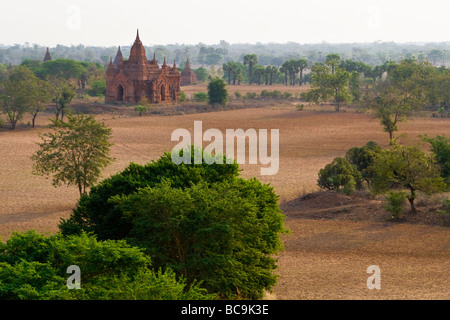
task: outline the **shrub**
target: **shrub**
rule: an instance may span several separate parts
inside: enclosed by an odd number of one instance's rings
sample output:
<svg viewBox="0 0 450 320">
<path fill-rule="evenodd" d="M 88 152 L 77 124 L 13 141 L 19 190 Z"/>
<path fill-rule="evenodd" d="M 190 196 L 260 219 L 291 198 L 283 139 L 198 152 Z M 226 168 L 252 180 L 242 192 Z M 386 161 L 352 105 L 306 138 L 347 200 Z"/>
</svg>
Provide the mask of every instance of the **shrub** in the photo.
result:
<svg viewBox="0 0 450 320">
<path fill-rule="evenodd" d="M 450 187 L 450 138 L 446 138 L 445 136 L 437 136 L 434 138 L 429 138 L 425 136 L 423 140 L 431 144 L 431 150 L 435 155 L 436 161 L 440 167 L 441 175 Z"/>
<path fill-rule="evenodd" d="M 208 90 L 208 101 L 210 105 L 218 104 L 223 106 L 227 104 L 228 100 L 228 93 L 226 88 L 226 84 L 224 80 L 220 78 L 216 77 L 216 78 L 210 80 L 210 81 L 207 88 Z"/>
<path fill-rule="evenodd" d="M 450 225 L 450 199 L 445 199 L 442 203 L 442 210 L 437 210 L 438 216 L 442 224 L 446 225 Z"/>
<path fill-rule="evenodd" d="M 106 81 L 102 80 L 96 80 L 91 83 L 91 88 L 88 92 L 89 95 L 92 96 L 105 96 L 106 94 Z"/>
<path fill-rule="evenodd" d="M 372 165 L 376 155 L 380 153 L 382 149 L 377 143 L 373 141 L 369 141 L 365 146 L 361 147 L 354 147 L 348 150 L 345 156 L 348 161 L 355 166 L 357 170 L 361 173 L 362 178 L 370 185 L 371 181 L 373 177 L 373 172 L 371 169 L 371 165 Z"/>
<path fill-rule="evenodd" d="M 240 99 L 241 97 L 242 99 L 242 94 L 240 92 L 236 91 L 237 92 L 234 92 L 236 98 Z"/>
<path fill-rule="evenodd" d="M 428 195 L 444 191 L 446 187 L 444 180 L 440 175 L 439 169 L 435 163 L 433 157 L 423 152 L 420 146 L 403 146 L 394 141 L 394 143 L 391 149 L 384 150 L 376 156 L 371 167 L 373 171 L 373 178 L 371 184 L 371 189 L 374 193 L 383 194 L 391 190 L 394 186 L 409 189 L 408 199 L 410 203 L 412 213 L 416 212 L 415 200 L 418 191 Z"/>
<path fill-rule="evenodd" d="M 186 278 L 190 284 L 197 280 L 211 293 L 218 292 L 221 298 L 260 299 L 265 291 L 276 285 L 277 276 L 272 273 L 276 268 L 276 260 L 271 256 L 283 248 L 278 233 L 283 232 L 283 218 L 278 207 L 277 197 L 269 186 L 262 184 L 255 179 L 248 180 L 238 179 L 209 186 L 204 182 L 185 189 L 172 188 L 171 183 L 164 182 L 159 186 L 142 189 L 137 193 L 128 196 L 116 197 L 113 201 L 120 206 L 131 223 L 130 242 L 143 246 L 151 257 L 155 268 L 163 268 L 168 267 Z"/>
<path fill-rule="evenodd" d="M 63 234 L 78 234 L 83 231 L 95 233 L 100 240 L 111 239 L 122 239 L 128 236 L 131 225 L 128 221 L 124 220 L 123 213 L 118 207 L 108 201 L 116 195 L 127 195 L 135 193 L 140 188 L 153 187 L 164 180 L 170 181 L 173 188 L 187 188 L 202 181 L 209 184 L 233 179 L 238 176 L 239 168 L 237 164 L 220 165 L 215 163 L 209 165 L 203 162 L 199 164 L 194 164 L 194 152 L 191 152 L 191 164 L 183 164 L 177 165 L 173 163 L 170 153 L 166 153 L 156 161 L 143 165 L 132 163 L 122 171 L 102 181 L 97 185 L 92 187 L 88 195 L 81 196 L 75 209 L 67 220 L 62 220 L 59 226 Z"/>
<path fill-rule="evenodd" d="M 406 193 L 402 191 L 390 191 L 392 192 L 388 192 L 385 196 L 385 201 L 383 205 L 383 206 L 391 215 L 389 219 L 390 220 L 398 220 L 402 217 L 401 216 L 405 209 L 407 196 L 407 193 Z"/>
<path fill-rule="evenodd" d="M 194 93 L 194 101 L 200 102 L 204 102 L 208 101 L 208 94 L 204 92 L 196 92 L 198 93 Z"/>
<path fill-rule="evenodd" d="M 180 101 L 182 102 L 186 101 L 186 93 L 183 91 L 181 91 L 180 94 Z"/>
<path fill-rule="evenodd" d="M 361 184 L 361 175 L 351 163 L 345 158 L 338 157 L 333 160 L 331 164 L 326 165 L 325 168 L 321 169 L 319 172 L 318 186 L 323 189 L 332 190 L 345 193 L 345 194 L 350 195 L 357 187 L 359 188 Z"/>
<path fill-rule="evenodd" d="M 139 116 L 142 116 L 143 112 L 146 112 L 148 109 L 148 107 L 141 105 L 139 105 L 135 107 L 134 110 L 135 111 L 139 113 Z"/>
<path fill-rule="evenodd" d="M 166 299 L 170 300 L 181 299 L 211 299 L 216 296 L 206 294 L 205 290 L 196 285 L 188 287 L 184 279 L 178 280 L 174 273 L 169 269 L 165 272 L 151 270 L 150 258 L 143 253 L 141 249 L 131 246 L 124 241 L 97 241 L 94 236 L 84 234 L 77 236 L 64 237 L 60 234 L 46 237 L 31 230 L 23 234 L 16 233 L 4 244 L 0 242 L 0 299 L 27 300 L 71 300 L 75 299 L 108 300 Z M 67 268 L 72 265 L 77 265 L 81 271 L 80 289 L 70 290 L 65 286 L 68 277 Z"/>
<path fill-rule="evenodd" d="M 71 217 L 59 226 L 65 234 L 78 233 L 84 230 L 94 232 L 102 239 L 127 239 L 130 243 L 143 247 L 150 256 L 155 270 L 168 267 L 178 275 L 186 277 L 188 285 L 200 280 L 209 293 L 219 293 L 221 298 L 235 298 L 254 299 L 262 297 L 264 290 L 268 290 L 275 285 L 277 276 L 272 273 L 276 267 L 275 255 L 283 248 L 279 234 L 285 232 L 277 196 L 269 185 L 264 185 L 255 179 L 246 180 L 238 176 L 238 164 L 194 164 L 194 152 L 191 152 L 191 164 L 174 164 L 168 152 L 159 161 L 143 166 L 132 164 L 122 172 L 105 180 L 91 190 L 89 195 L 81 198 Z"/>
<path fill-rule="evenodd" d="M 256 99 L 258 95 L 257 94 L 256 92 L 248 92 L 245 94 L 245 98 L 248 99 Z"/>
</svg>

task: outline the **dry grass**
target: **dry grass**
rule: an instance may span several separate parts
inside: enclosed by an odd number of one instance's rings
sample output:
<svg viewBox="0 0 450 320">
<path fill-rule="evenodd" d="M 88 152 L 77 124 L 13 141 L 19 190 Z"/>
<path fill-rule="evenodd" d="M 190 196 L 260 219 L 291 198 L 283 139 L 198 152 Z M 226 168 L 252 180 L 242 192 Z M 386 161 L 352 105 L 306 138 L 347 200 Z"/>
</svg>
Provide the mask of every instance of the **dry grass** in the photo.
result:
<svg viewBox="0 0 450 320">
<path fill-rule="evenodd" d="M 317 171 L 337 156 L 343 156 L 348 148 L 363 145 L 371 139 L 387 147 L 388 137 L 376 120 L 368 114 L 309 111 L 296 111 L 294 105 L 169 116 L 154 115 L 140 117 L 114 118 L 109 115 L 96 115 L 113 129 L 114 146 L 111 154 L 117 161 L 105 170 L 104 178 L 123 169 L 131 162 L 144 163 L 159 158 L 163 152 L 169 151 L 178 143 L 170 141 L 172 130 L 184 127 L 192 132 L 194 120 L 203 120 L 203 129 L 216 128 L 224 132 L 228 128 L 280 129 L 280 170 L 275 176 L 260 176 L 260 165 L 242 165 L 244 177 L 255 177 L 274 186 L 286 213 L 286 224 L 292 234 L 284 237 L 285 251 L 279 256 L 279 283 L 269 297 L 274 299 L 448 299 L 450 290 L 449 264 L 450 234 L 448 228 L 422 223 L 386 223 L 383 219 L 371 219 L 371 212 L 380 209 L 374 199 L 347 200 L 343 198 L 326 201 L 321 197 L 299 202 L 298 198 L 316 190 Z M 14 230 L 21 231 L 35 229 L 41 232 L 56 232 L 59 219 L 69 215 L 77 200 L 77 189 L 68 187 L 53 188 L 50 181 L 31 174 L 31 155 L 36 149 L 37 131 L 46 132 L 46 114 L 38 118 L 39 129 L 21 129 L 15 132 L 0 130 L 0 234 L 5 241 Z M 405 133 L 409 142 L 417 141 L 417 134 L 433 135 L 448 133 L 450 119 L 420 118 L 400 124 L 400 132 Z M 374 264 L 381 266 L 381 290 L 366 289 L 367 267 Z M 250 90 L 242 86 L 243 93 Z"/>
</svg>

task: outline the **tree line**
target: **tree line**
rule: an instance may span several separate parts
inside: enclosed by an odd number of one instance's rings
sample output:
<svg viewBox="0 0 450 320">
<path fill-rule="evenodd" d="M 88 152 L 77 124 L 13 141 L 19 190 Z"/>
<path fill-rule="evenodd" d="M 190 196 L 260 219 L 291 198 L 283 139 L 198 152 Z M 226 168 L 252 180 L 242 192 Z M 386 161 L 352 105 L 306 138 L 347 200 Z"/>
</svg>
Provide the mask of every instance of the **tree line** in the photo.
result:
<svg viewBox="0 0 450 320">
<path fill-rule="evenodd" d="M 6 114 L 12 129 L 16 128 L 17 124 L 27 113 L 32 116 L 32 127 L 35 127 L 36 118 L 40 112 L 42 112 L 47 104 L 53 102 L 55 107 L 55 118 L 63 120 L 67 107 L 75 97 L 78 89 L 84 92 L 87 84 L 91 84 L 90 95 L 102 95 L 106 90 L 105 73 L 104 69 L 100 64 L 83 62 L 67 59 L 59 59 L 42 62 L 33 60 L 26 59 L 18 66 L 0 69 L 0 112 Z"/>
<path fill-rule="evenodd" d="M 398 62 L 408 58 L 414 58 L 420 61 L 428 60 L 435 66 L 448 65 L 450 61 L 450 43 L 410 43 L 378 42 L 362 44 L 358 43 L 338 44 L 325 43 L 303 44 L 291 42 L 287 43 L 279 43 L 233 44 L 221 39 L 220 43 L 209 45 L 203 43 L 193 44 L 177 44 L 144 46 L 151 59 L 154 53 L 158 61 L 162 61 L 165 56 L 170 61 L 175 60 L 182 68 L 189 57 L 191 64 L 204 66 L 219 65 L 232 61 L 238 61 L 243 62 L 243 57 L 250 52 L 256 54 L 261 65 L 265 66 L 272 65 L 280 67 L 284 61 L 305 57 L 311 65 L 317 62 L 324 62 L 327 54 L 332 53 L 337 53 L 344 59 L 349 59 L 365 63 L 373 66 L 383 64 L 389 60 Z M 83 62 L 96 63 L 106 66 L 110 57 L 114 57 L 117 51 L 117 46 L 107 47 L 102 47 L 78 45 L 66 46 L 59 44 L 49 49 L 55 59 L 69 59 Z M 8 46 L 0 45 L 0 64 L 8 64 L 18 65 L 25 59 L 39 60 L 43 59 L 46 48 L 36 44 L 25 43 Z M 131 46 L 124 44 L 116 44 L 121 46 L 124 56 L 128 56 Z"/>
</svg>

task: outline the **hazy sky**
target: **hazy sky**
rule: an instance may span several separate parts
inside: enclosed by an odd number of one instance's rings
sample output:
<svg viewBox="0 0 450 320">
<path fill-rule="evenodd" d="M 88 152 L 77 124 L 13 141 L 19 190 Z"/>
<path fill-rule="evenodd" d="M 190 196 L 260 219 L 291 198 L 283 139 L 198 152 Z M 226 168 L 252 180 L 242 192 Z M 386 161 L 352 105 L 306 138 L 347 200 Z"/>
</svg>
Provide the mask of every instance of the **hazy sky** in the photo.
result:
<svg viewBox="0 0 450 320">
<path fill-rule="evenodd" d="M 291 0 L 176 0 L 164 1 L 142 0 L 79 0 L 45 0 L 35 1 L 13 0 L 2 2 L 0 20 L 0 43 L 9 45 L 29 43 L 53 47 L 57 44 L 68 45 L 87 45 L 106 46 L 129 45 L 134 41 L 136 29 L 140 29 L 140 37 L 145 45 L 166 44 L 196 44 L 200 42 L 207 44 L 217 44 L 221 39 L 231 43 L 286 42 L 311 43 L 327 42 L 337 43 L 385 41 L 408 42 L 431 42 L 450 41 L 450 0 L 311 0 L 307 1 Z"/>
</svg>

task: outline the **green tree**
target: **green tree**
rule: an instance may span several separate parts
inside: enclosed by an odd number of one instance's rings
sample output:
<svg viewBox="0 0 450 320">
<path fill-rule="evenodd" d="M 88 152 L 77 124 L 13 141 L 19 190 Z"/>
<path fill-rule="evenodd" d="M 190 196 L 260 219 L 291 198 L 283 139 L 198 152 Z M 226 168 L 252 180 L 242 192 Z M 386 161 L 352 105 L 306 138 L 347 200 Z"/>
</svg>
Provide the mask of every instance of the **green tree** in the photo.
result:
<svg viewBox="0 0 450 320">
<path fill-rule="evenodd" d="M 188 286 L 185 279 L 176 276 L 174 272 L 169 269 L 165 271 L 153 271 L 150 258 L 139 249 L 131 246 L 124 241 L 98 241 L 94 236 L 84 234 L 73 236 L 64 237 L 60 234 L 45 236 L 31 230 L 24 233 L 14 233 L 5 244 L 0 242 L 0 300 L 179 300 L 191 299 L 195 300 L 214 299 L 215 295 L 209 295 L 196 284 Z M 68 290 L 66 283 L 68 277 L 67 268 L 72 265 L 80 267 L 81 279 L 78 290 Z"/>
<path fill-rule="evenodd" d="M 208 65 L 219 65 L 223 58 L 224 57 L 220 54 L 215 52 L 207 55 L 205 59 L 205 63 Z"/>
<path fill-rule="evenodd" d="M 201 67 L 199 68 L 194 70 L 194 72 L 196 75 L 197 80 L 198 80 L 202 82 L 206 81 L 208 76 L 208 72 L 205 68 Z"/>
<path fill-rule="evenodd" d="M 74 79 L 79 80 L 85 70 L 81 62 L 68 59 L 58 59 L 54 60 L 45 61 L 42 65 L 42 76 L 48 78 L 55 77 L 62 78 L 67 80 Z"/>
<path fill-rule="evenodd" d="M 76 116 L 69 116 L 67 123 L 61 122 L 57 120 L 53 122 L 55 126 L 54 132 L 47 133 L 40 136 L 43 141 L 38 144 L 39 148 L 31 158 L 34 161 L 33 166 L 33 173 L 37 175 L 53 176 L 52 183 L 55 187 L 64 183 L 68 185 L 77 185 L 81 197 L 81 195 L 86 193 L 86 189 L 94 185 L 100 176 L 102 169 L 112 162 L 112 158 L 109 158 L 110 148 L 113 144 L 109 141 L 111 136 L 111 129 L 98 122 L 91 116 L 78 115 Z"/>
<path fill-rule="evenodd" d="M 265 67 L 260 65 L 254 65 L 253 68 L 253 73 L 256 79 L 257 84 L 259 85 L 261 84 L 261 80 L 262 76 L 264 76 L 266 72 Z"/>
<path fill-rule="evenodd" d="M 412 213 L 416 212 L 415 200 L 418 191 L 428 194 L 437 193 L 443 191 L 446 186 L 438 168 L 432 155 L 428 155 L 421 150 L 418 146 L 412 146 L 408 147 L 399 144 L 394 141 L 392 148 L 384 150 L 377 154 L 371 167 L 373 171 L 374 175 L 371 186 L 372 190 L 376 193 L 381 194 L 388 192 L 394 187 L 408 188 L 409 192 L 407 197 L 409 201 Z"/>
<path fill-rule="evenodd" d="M 90 96 L 105 96 L 106 94 L 106 81 L 104 80 L 96 80 L 91 83 L 91 88 L 88 92 Z"/>
<path fill-rule="evenodd" d="M 217 77 L 215 78 L 210 80 L 210 81 L 207 88 L 208 90 L 208 98 L 209 104 L 213 105 L 216 104 L 222 105 L 226 105 L 226 104 L 228 100 L 228 92 L 226 86 L 226 84 L 224 80 Z"/>
<path fill-rule="evenodd" d="M 371 181 L 373 178 L 373 173 L 371 167 L 376 156 L 376 155 L 382 151 L 382 149 L 377 143 L 373 141 L 369 141 L 362 147 L 353 147 L 347 151 L 345 157 L 351 164 L 355 166 L 357 170 L 361 173 L 362 178 L 370 185 Z"/>
<path fill-rule="evenodd" d="M 329 65 L 331 68 L 331 73 L 334 74 L 335 72 L 336 66 L 337 68 L 341 60 L 341 56 L 335 53 L 331 53 L 326 55 L 325 64 Z"/>
<path fill-rule="evenodd" d="M 222 68 L 224 72 L 224 76 L 226 76 L 228 80 L 228 84 L 230 85 L 231 84 L 232 68 L 233 62 L 229 61 L 231 62 L 224 63 L 222 67 Z"/>
<path fill-rule="evenodd" d="M 243 58 L 244 65 L 248 65 L 249 67 L 249 83 L 251 86 L 252 82 L 253 70 L 253 66 L 257 64 L 258 63 L 258 59 L 256 55 L 254 54 L 245 54 Z"/>
<path fill-rule="evenodd" d="M 308 68 L 309 64 L 308 60 L 303 58 L 297 60 L 297 64 L 299 71 L 299 85 L 302 85 L 304 80 L 303 77 L 303 73 L 306 68 Z"/>
<path fill-rule="evenodd" d="M 336 111 L 340 111 L 340 106 L 342 102 L 350 102 L 351 97 L 348 91 L 350 73 L 334 64 L 330 63 L 330 65 L 317 63 L 311 67 L 312 87 L 307 93 L 306 96 L 307 101 L 320 102 L 324 102 L 332 97 L 335 104 Z"/>
<path fill-rule="evenodd" d="M 234 181 L 209 186 L 203 183 L 198 184 L 186 189 L 172 188 L 168 182 L 154 188 L 141 189 L 138 193 L 114 199 L 124 212 L 126 217 L 132 224 L 130 235 L 135 243 L 145 246 L 156 267 L 168 267 L 187 278 L 188 283 L 200 280 L 209 292 L 218 292 L 221 298 L 260 299 L 265 291 L 276 285 L 277 276 L 272 273 L 276 267 L 275 259 L 270 256 L 281 250 L 282 246 L 278 233 L 283 232 L 283 220 L 271 187 L 265 186 L 256 180 L 239 179 Z"/>
<path fill-rule="evenodd" d="M 445 137 L 444 135 L 440 136 L 439 135 L 434 138 L 430 138 L 425 135 L 422 139 L 430 144 L 430 150 L 434 153 L 436 161 L 440 168 L 441 175 L 448 185 L 450 186 L 450 138 Z"/>
<path fill-rule="evenodd" d="M 386 80 L 378 82 L 374 85 L 372 92 L 368 95 L 368 103 L 379 119 L 385 131 L 389 133 L 390 140 L 394 139 L 394 132 L 398 130 L 398 123 L 412 116 L 423 108 L 427 102 L 427 82 L 433 71 L 428 64 L 405 60 L 400 64 L 392 68 Z"/>
<path fill-rule="evenodd" d="M 68 80 L 63 79 L 55 77 L 51 77 L 49 81 L 52 87 L 51 92 L 52 96 L 52 100 L 55 104 L 55 119 L 58 120 L 61 115 L 61 121 L 63 121 L 65 113 L 66 108 L 72 101 L 76 94 L 74 85 Z"/>
<path fill-rule="evenodd" d="M 266 69 L 269 74 L 269 85 L 271 85 L 273 84 L 274 74 L 275 76 L 278 72 L 278 67 L 274 66 L 267 66 Z"/>
<path fill-rule="evenodd" d="M 188 284 L 197 280 L 202 280 L 202 287 L 207 288 L 210 293 L 219 293 L 220 298 L 260 298 L 265 290 L 269 289 L 275 284 L 277 276 L 273 274 L 275 266 L 275 256 L 282 246 L 279 234 L 286 232 L 283 226 L 283 217 L 279 208 L 278 197 L 269 185 L 264 185 L 255 179 L 246 180 L 239 177 L 239 167 L 236 163 L 230 164 L 220 164 L 194 163 L 195 151 L 191 149 L 190 157 L 191 163 L 174 164 L 169 153 L 164 154 L 160 159 L 144 166 L 132 164 L 122 172 L 112 176 L 91 189 L 89 195 L 82 196 L 76 208 L 69 219 L 62 222 L 60 227 L 64 234 L 80 233 L 84 230 L 98 235 L 99 239 L 126 239 L 133 244 L 143 246 L 152 259 L 153 267 L 157 269 L 168 267 L 188 279 Z"/>
<path fill-rule="evenodd" d="M 348 195 L 352 193 L 355 189 L 361 187 L 361 181 L 362 177 L 358 170 L 345 158 L 337 157 L 329 164 L 319 171 L 318 176 L 318 186 L 323 189 L 331 190 L 344 193 Z"/>
<path fill-rule="evenodd" d="M 34 128 L 35 119 L 39 111 L 41 111 L 43 107 L 43 103 L 50 101 L 49 92 L 49 87 L 46 82 L 36 77 L 32 71 L 25 66 L 18 66 L 11 71 L 7 79 L 0 83 L 0 105 L 3 112 L 7 114 L 13 130 L 15 129 L 17 124 L 23 117 L 28 112 L 33 115 L 33 126 Z"/>
</svg>

